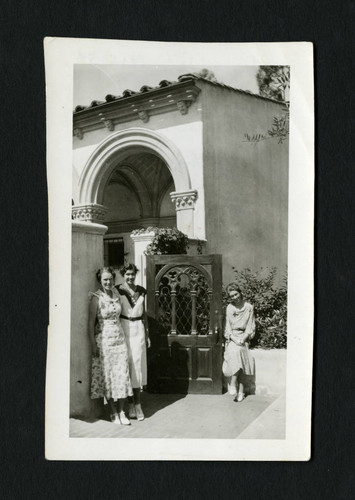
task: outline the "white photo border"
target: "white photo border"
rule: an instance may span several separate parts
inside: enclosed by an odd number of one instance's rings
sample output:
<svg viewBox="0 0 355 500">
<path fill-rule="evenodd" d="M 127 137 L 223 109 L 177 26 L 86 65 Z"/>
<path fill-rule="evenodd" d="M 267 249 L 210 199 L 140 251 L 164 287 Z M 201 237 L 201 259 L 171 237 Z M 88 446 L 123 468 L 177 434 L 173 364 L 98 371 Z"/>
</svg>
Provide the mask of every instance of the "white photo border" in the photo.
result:
<svg viewBox="0 0 355 500">
<path fill-rule="evenodd" d="M 49 236 L 50 322 L 48 334 L 46 389 L 45 455 L 48 460 L 210 460 L 305 461 L 310 459 L 311 439 L 311 420 L 314 298 L 313 290 L 314 212 L 314 118 L 313 45 L 307 42 L 259 43 L 182 43 L 61 38 L 44 38 L 47 109 L 47 171 L 49 202 Z M 286 401 L 286 438 L 281 440 L 245 439 L 124 439 L 124 446 L 112 446 L 118 438 L 69 438 L 70 317 L 71 297 L 71 209 L 72 161 L 73 66 L 77 64 L 158 65 L 171 65 L 172 61 L 178 65 L 229 65 L 233 66 L 286 65 L 291 67 L 290 111 L 288 265 L 288 333 Z"/>
</svg>

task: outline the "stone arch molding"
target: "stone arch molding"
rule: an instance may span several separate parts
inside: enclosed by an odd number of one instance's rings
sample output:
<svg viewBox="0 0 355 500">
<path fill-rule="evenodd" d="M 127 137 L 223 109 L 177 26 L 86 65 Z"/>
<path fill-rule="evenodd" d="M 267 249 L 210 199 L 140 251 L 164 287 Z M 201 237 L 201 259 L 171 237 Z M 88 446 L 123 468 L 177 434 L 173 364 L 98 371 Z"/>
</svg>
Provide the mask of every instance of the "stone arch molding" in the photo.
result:
<svg viewBox="0 0 355 500">
<path fill-rule="evenodd" d="M 124 160 L 128 154 L 144 152 L 154 153 L 162 159 L 169 169 L 174 181 L 176 191 L 170 194 L 172 201 L 175 205 L 177 221 L 177 227 L 191 238 L 194 238 L 194 217 L 195 203 L 198 197 L 197 191 L 191 188 L 191 181 L 188 169 L 183 156 L 176 146 L 158 132 L 142 128 L 129 128 L 111 135 L 100 143 L 88 160 L 79 179 L 79 203 L 72 208 L 72 218 L 77 221 L 100 223 L 105 220 L 107 209 L 102 205 L 104 188 L 117 163 Z"/>
<path fill-rule="evenodd" d="M 87 161 L 79 180 L 79 205 L 97 204 L 101 206 L 104 187 L 113 170 L 120 159 L 124 159 L 128 152 L 132 154 L 145 151 L 155 152 L 166 164 L 170 171 L 174 181 L 176 192 L 191 192 L 191 182 L 187 166 L 181 153 L 176 146 L 160 134 L 152 130 L 140 128 L 130 128 L 110 135 L 109 137 L 102 141 Z"/>
</svg>

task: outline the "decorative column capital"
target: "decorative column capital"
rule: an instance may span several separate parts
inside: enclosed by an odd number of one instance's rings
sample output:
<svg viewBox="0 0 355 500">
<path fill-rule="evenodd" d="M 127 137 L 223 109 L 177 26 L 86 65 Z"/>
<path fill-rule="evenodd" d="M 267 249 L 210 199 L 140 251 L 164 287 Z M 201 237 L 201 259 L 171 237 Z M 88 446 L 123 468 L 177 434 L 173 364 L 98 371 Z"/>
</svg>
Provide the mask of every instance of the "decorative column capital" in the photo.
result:
<svg viewBox="0 0 355 500">
<path fill-rule="evenodd" d="M 194 209 L 194 206 L 197 199 L 197 194 L 198 196 L 197 190 L 187 190 L 189 191 L 179 192 L 174 192 L 170 193 L 171 201 L 176 204 L 175 205 L 176 211 L 183 210 L 189 210 Z"/>
<path fill-rule="evenodd" d="M 104 221 L 105 217 L 108 212 L 108 210 L 105 206 L 97 204 L 85 204 L 81 205 L 76 205 L 72 207 L 72 217 L 75 221 L 79 221 L 95 223 L 101 223 Z"/>
</svg>

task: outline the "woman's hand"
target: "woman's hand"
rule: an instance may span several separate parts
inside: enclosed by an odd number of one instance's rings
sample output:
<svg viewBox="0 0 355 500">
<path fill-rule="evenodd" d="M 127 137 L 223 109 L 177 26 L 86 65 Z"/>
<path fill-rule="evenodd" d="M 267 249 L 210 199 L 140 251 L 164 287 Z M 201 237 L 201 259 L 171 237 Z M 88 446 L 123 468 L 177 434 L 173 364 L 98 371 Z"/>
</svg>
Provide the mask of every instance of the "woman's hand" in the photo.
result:
<svg viewBox="0 0 355 500">
<path fill-rule="evenodd" d="M 230 339 L 233 340 L 234 343 L 239 346 L 243 346 L 244 344 L 244 337 L 241 338 L 234 335 L 231 335 Z"/>
<path fill-rule="evenodd" d="M 247 340 L 248 342 L 249 335 L 247 334 L 248 335 L 244 335 L 242 339 L 243 343 L 243 346 Z"/>
<path fill-rule="evenodd" d="M 151 342 L 149 336 L 148 338 L 147 336 L 146 341 L 147 348 L 150 348 L 151 346 Z"/>
</svg>

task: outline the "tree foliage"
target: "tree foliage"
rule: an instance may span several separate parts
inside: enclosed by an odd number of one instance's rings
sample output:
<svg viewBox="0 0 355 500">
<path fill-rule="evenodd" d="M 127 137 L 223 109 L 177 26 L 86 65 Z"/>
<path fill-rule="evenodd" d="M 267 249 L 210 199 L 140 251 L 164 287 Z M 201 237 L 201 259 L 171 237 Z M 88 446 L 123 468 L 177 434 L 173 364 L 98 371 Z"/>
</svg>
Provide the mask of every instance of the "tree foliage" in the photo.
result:
<svg viewBox="0 0 355 500">
<path fill-rule="evenodd" d="M 218 81 L 215 76 L 214 72 L 206 68 L 203 69 L 197 73 L 199 76 L 209 81 L 217 83 Z"/>
<path fill-rule="evenodd" d="M 255 144 L 264 140 L 276 138 L 279 143 L 283 143 L 288 137 L 289 133 L 289 102 L 288 97 L 290 86 L 290 70 L 289 66 L 259 66 L 259 69 L 256 75 L 256 79 L 259 87 L 259 93 L 261 96 L 271 98 L 284 103 L 285 107 L 282 111 L 282 115 L 274 116 L 272 126 L 266 133 L 251 134 L 245 133 L 246 142 Z"/>
<path fill-rule="evenodd" d="M 289 66 L 259 66 L 256 78 L 259 89 L 259 94 L 263 96 L 275 99 L 279 101 L 286 102 L 287 100 L 287 92 L 289 88 L 290 78 L 290 70 Z"/>
</svg>

